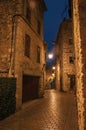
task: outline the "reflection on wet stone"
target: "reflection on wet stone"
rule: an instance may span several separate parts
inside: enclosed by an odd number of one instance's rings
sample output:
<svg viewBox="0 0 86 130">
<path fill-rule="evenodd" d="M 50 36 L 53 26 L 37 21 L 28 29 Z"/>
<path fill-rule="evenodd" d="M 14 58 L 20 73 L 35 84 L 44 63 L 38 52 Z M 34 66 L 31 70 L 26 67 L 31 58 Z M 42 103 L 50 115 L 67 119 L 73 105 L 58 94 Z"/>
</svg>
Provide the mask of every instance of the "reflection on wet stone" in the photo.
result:
<svg viewBox="0 0 86 130">
<path fill-rule="evenodd" d="M 6 119 L 0 123 L 0 126 L 1 130 L 35 130 L 77 130 L 78 128 L 77 122 L 76 99 L 74 95 L 70 93 L 60 93 L 55 90 L 49 90 L 45 92 L 45 94 L 44 98 L 32 101 L 29 103 L 28 104 L 24 109 L 17 113 L 13 116 L 7 119 Z"/>
</svg>

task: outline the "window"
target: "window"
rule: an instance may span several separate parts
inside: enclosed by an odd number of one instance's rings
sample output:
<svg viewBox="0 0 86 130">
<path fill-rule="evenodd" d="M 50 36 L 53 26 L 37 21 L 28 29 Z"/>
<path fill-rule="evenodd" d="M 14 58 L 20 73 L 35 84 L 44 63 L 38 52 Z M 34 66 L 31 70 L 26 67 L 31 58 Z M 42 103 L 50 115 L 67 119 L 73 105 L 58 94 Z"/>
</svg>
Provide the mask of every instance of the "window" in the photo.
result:
<svg viewBox="0 0 86 130">
<path fill-rule="evenodd" d="M 40 63 L 40 47 L 37 46 L 37 63 Z"/>
<path fill-rule="evenodd" d="M 37 26 L 37 31 L 39 35 L 41 32 L 41 26 L 40 21 L 38 21 Z"/>
<path fill-rule="evenodd" d="M 73 42 L 72 39 L 69 39 L 69 43 L 70 45 L 74 43 Z"/>
<path fill-rule="evenodd" d="M 30 57 L 30 36 L 26 34 L 25 37 L 25 56 Z"/>
<path fill-rule="evenodd" d="M 72 63 L 73 65 L 74 61 L 74 57 L 69 57 L 69 63 Z"/>
<path fill-rule="evenodd" d="M 30 7 L 27 7 L 26 12 L 26 17 L 29 22 L 31 22 L 31 12 Z"/>
</svg>

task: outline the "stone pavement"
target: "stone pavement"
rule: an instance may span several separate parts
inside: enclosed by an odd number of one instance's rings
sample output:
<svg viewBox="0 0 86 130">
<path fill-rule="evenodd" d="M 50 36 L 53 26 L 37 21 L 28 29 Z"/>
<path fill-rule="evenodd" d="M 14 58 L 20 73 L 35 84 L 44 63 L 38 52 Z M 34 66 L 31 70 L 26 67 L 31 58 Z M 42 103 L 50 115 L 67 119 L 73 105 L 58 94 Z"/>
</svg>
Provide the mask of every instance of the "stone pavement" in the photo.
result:
<svg viewBox="0 0 86 130">
<path fill-rule="evenodd" d="M 46 90 L 44 98 L 39 99 L 35 100 L 34 100 L 24 105 L 23 109 L 22 110 L 0 122 L 0 130 L 78 130 L 77 119 L 76 103 L 76 99 L 73 93 L 62 93 L 58 92 L 55 90 Z"/>
</svg>

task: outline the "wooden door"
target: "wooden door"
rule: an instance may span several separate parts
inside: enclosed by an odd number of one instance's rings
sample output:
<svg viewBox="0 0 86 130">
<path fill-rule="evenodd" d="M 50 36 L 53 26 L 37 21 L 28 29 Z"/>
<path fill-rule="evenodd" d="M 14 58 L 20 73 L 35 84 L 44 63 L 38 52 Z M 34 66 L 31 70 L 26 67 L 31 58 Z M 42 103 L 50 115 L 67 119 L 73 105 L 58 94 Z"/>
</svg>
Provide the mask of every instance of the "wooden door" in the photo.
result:
<svg viewBox="0 0 86 130">
<path fill-rule="evenodd" d="M 25 102 L 33 99 L 38 98 L 38 94 L 39 82 L 39 77 L 30 76 L 24 75 L 23 78 L 23 83 L 22 96 L 22 102 Z"/>
</svg>

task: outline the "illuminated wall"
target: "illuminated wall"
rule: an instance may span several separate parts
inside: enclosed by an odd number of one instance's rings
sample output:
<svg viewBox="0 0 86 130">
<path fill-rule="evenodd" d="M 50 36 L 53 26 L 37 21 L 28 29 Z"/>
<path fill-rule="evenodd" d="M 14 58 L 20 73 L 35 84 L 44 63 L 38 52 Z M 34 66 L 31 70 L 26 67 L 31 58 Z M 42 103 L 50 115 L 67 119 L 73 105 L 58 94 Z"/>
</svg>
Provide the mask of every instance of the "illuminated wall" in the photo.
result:
<svg viewBox="0 0 86 130">
<path fill-rule="evenodd" d="M 74 37 L 75 49 L 76 65 L 76 72 L 77 94 L 77 98 L 78 112 L 78 116 L 79 130 L 86 130 L 86 1 L 84 0 L 73 0 L 73 14 L 74 30 Z"/>
</svg>

